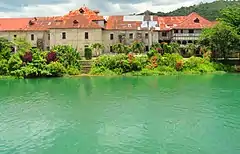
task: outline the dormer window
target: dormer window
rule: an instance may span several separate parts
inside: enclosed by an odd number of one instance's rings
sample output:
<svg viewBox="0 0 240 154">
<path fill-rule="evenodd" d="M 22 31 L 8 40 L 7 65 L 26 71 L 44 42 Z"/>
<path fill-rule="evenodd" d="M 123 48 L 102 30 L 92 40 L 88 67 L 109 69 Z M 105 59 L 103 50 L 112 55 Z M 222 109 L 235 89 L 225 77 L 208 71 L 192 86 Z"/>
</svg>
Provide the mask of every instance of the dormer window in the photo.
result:
<svg viewBox="0 0 240 154">
<path fill-rule="evenodd" d="M 78 24 L 79 23 L 78 20 L 74 20 L 73 22 L 74 24 Z"/>
<path fill-rule="evenodd" d="M 195 23 L 199 23 L 200 21 L 197 17 L 194 21 Z"/>
<path fill-rule="evenodd" d="M 85 11 L 81 8 L 80 7 L 79 11 L 82 15 L 84 12 Z"/>
</svg>

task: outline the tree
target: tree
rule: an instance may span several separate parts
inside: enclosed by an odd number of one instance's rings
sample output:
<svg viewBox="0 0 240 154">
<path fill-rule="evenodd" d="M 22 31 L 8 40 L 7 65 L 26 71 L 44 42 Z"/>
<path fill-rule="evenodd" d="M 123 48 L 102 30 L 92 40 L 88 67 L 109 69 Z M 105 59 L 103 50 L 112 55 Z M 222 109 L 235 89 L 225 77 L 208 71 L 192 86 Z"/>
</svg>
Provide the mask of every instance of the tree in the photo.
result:
<svg viewBox="0 0 240 154">
<path fill-rule="evenodd" d="M 157 52 L 162 54 L 162 50 L 163 50 L 160 43 L 156 42 L 157 43 L 153 43 L 151 47 L 151 50 L 156 50 Z"/>
<path fill-rule="evenodd" d="M 210 48 L 213 52 L 214 53 L 220 54 L 225 60 L 226 58 L 228 53 L 239 50 L 240 46 L 240 37 L 237 33 L 237 30 L 230 26 L 224 23 L 220 23 L 213 27 L 214 28 L 205 29 L 202 33 L 199 40 L 200 45 L 209 46 Z"/>
<path fill-rule="evenodd" d="M 218 18 L 219 21 L 228 25 L 235 28 L 240 36 L 240 6 L 234 6 L 232 7 L 227 7 L 227 8 L 222 10 L 220 13 L 221 14 L 220 18 Z"/>
<path fill-rule="evenodd" d="M 174 53 L 180 53 L 180 45 L 179 44 L 175 42 L 171 42 L 169 45 L 171 46 L 173 54 Z"/>
<path fill-rule="evenodd" d="M 114 44 L 112 47 L 114 52 L 117 53 L 128 53 L 129 51 L 129 50 L 128 46 L 125 45 L 121 43 L 116 43 L 118 44 Z"/>
<path fill-rule="evenodd" d="M 143 53 L 144 51 L 144 44 L 141 42 L 136 41 L 134 42 L 133 43 L 131 46 L 133 52 L 136 53 Z"/>
<path fill-rule="evenodd" d="M 190 43 L 185 46 L 185 50 L 188 57 L 189 56 L 190 57 L 194 55 L 197 48 L 196 45 L 195 45 L 191 43 Z"/>
<path fill-rule="evenodd" d="M 0 59 L 7 59 L 8 60 L 10 58 L 11 54 L 11 48 L 13 47 L 13 43 L 8 41 L 8 40 L 4 38 L 0 38 Z"/>
<path fill-rule="evenodd" d="M 91 45 L 91 47 L 95 52 L 97 57 L 98 56 L 102 53 L 103 48 L 104 50 L 104 45 L 100 43 L 95 43 Z"/>
<path fill-rule="evenodd" d="M 30 50 L 32 47 L 30 43 L 24 38 L 17 38 L 13 41 L 14 43 L 17 47 L 17 52 L 23 53 Z"/>
</svg>

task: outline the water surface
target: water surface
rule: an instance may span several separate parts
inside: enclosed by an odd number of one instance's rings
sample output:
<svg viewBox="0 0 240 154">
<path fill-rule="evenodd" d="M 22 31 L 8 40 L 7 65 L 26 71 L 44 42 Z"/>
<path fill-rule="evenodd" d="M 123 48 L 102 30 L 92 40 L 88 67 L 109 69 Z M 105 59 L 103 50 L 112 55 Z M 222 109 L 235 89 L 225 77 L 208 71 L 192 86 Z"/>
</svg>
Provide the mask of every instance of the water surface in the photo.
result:
<svg viewBox="0 0 240 154">
<path fill-rule="evenodd" d="M 240 75 L 207 75 L 192 76 L 133 77 L 93 77 L 21 80 L 0 80 L 0 154 L 6 154 L 124 154 L 240 154 Z"/>
</svg>

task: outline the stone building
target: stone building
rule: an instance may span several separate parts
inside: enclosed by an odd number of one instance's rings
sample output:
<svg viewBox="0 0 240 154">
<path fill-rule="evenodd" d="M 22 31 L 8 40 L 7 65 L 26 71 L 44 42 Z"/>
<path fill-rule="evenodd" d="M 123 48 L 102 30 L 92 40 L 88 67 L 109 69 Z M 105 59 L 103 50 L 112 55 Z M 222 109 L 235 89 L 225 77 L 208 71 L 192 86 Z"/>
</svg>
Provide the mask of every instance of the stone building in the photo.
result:
<svg viewBox="0 0 240 154">
<path fill-rule="evenodd" d="M 147 51 L 151 45 L 156 42 L 177 42 L 184 45 L 188 43 L 194 43 L 198 38 L 202 29 L 214 25 L 214 22 L 209 21 L 196 13 L 192 13 L 187 16 L 174 16 L 164 17 L 152 16 L 146 11 L 144 15 L 114 16 L 103 16 L 99 14 L 99 11 L 90 9 L 86 7 L 81 7 L 80 9 L 71 11 L 67 14 L 62 16 L 48 17 L 18 18 L 0 18 L 0 37 L 4 37 L 10 40 L 21 36 L 31 43 L 33 47 L 38 47 L 47 50 L 56 45 L 71 45 L 79 51 L 83 55 L 84 48 L 89 46 L 94 43 L 100 43 L 105 45 L 104 53 L 112 52 L 112 46 L 117 43 L 131 44 L 132 42 L 137 40 L 143 42 L 145 45 Z"/>
</svg>

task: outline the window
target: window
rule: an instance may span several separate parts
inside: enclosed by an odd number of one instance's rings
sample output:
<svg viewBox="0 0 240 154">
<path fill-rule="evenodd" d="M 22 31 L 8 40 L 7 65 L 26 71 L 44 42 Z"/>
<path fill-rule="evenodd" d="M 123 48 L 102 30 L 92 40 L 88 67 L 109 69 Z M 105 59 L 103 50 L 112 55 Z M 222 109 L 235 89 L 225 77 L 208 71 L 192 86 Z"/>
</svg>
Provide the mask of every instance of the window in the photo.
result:
<svg viewBox="0 0 240 154">
<path fill-rule="evenodd" d="M 114 47 L 110 46 L 110 52 L 113 52 L 113 48 Z"/>
<path fill-rule="evenodd" d="M 167 35 L 167 33 L 166 32 L 162 32 L 162 36 L 166 37 Z"/>
<path fill-rule="evenodd" d="M 190 28 L 189 33 L 194 33 L 194 31 L 195 30 L 191 29 Z"/>
<path fill-rule="evenodd" d="M 129 35 L 129 39 L 133 39 L 133 33 L 130 33 Z"/>
<path fill-rule="evenodd" d="M 85 32 L 85 39 L 88 39 L 89 37 L 88 32 Z"/>
<path fill-rule="evenodd" d="M 14 38 L 18 37 L 16 36 L 18 35 L 14 35 Z"/>
<path fill-rule="evenodd" d="M 181 30 L 181 33 L 183 33 L 183 30 Z"/>
<path fill-rule="evenodd" d="M 188 44 L 187 43 L 187 41 L 183 40 L 182 43 L 184 45 Z"/>
<path fill-rule="evenodd" d="M 84 48 L 88 48 L 88 45 L 85 45 Z"/>
<path fill-rule="evenodd" d="M 149 46 L 145 46 L 145 51 L 149 51 Z"/>
<path fill-rule="evenodd" d="M 199 23 L 200 21 L 197 17 L 194 21 L 195 23 Z"/>
<path fill-rule="evenodd" d="M 174 33 L 178 33 L 178 30 L 174 30 Z"/>
<path fill-rule="evenodd" d="M 34 38 L 34 34 L 31 34 L 31 39 L 33 42 Z"/>
<path fill-rule="evenodd" d="M 193 41 L 189 40 L 188 43 L 193 43 Z"/>
<path fill-rule="evenodd" d="M 181 44 L 181 41 L 178 40 L 177 43 L 180 44 Z"/>
<path fill-rule="evenodd" d="M 50 34 L 48 34 L 48 40 L 50 40 Z"/>
<path fill-rule="evenodd" d="M 114 35 L 112 34 L 110 34 L 110 40 L 113 40 L 114 39 Z"/>
<path fill-rule="evenodd" d="M 148 39 L 148 33 L 145 33 L 145 39 Z"/>
<path fill-rule="evenodd" d="M 62 39 L 66 39 L 66 32 L 62 32 Z"/>
</svg>

